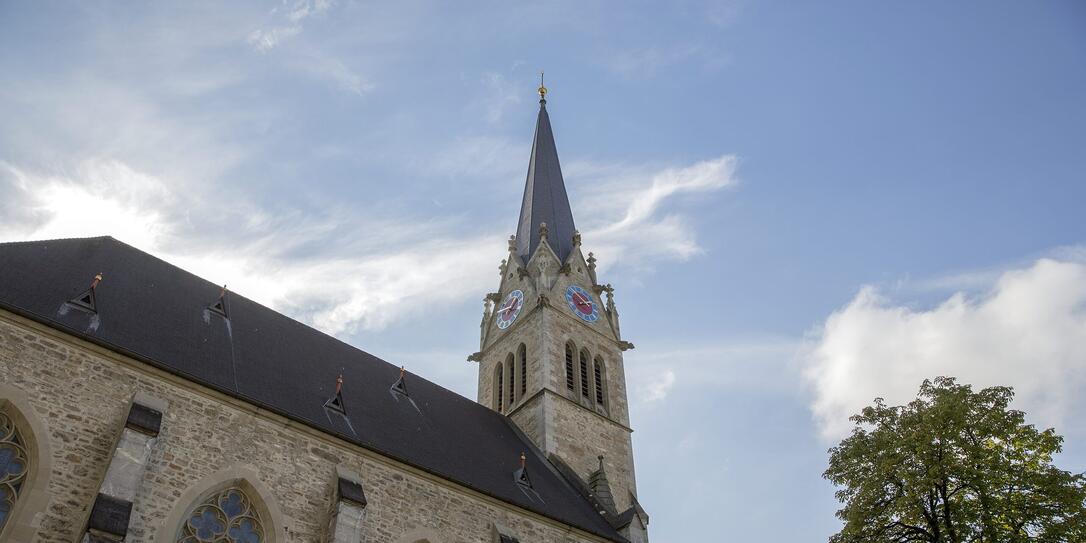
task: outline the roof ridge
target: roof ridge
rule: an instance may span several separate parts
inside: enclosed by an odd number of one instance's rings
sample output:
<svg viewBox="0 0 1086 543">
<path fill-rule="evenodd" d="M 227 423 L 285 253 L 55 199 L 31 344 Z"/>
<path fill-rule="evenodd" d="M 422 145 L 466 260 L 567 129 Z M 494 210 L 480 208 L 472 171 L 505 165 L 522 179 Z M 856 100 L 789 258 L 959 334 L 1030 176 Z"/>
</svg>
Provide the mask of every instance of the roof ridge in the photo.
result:
<svg viewBox="0 0 1086 543">
<path fill-rule="evenodd" d="M 42 239 L 34 240 L 24 240 L 0 241 L 0 245 L 9 245 L 24 244 L 39 243 L 57 241 L 76 241 L 107 240 L 119 241 L 109 235 L 103 235 L 101 236 L 75 237 Z"/>
</svg>

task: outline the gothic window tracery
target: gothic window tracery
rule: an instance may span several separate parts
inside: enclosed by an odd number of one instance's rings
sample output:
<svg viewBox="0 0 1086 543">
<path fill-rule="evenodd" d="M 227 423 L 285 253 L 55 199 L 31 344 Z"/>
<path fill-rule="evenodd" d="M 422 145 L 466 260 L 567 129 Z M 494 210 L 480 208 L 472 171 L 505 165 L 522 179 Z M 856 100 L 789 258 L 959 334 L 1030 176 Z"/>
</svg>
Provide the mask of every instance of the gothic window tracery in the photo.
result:
<svg viewBox="0 0 1086 543">
<path fill-rule="evenodd" d="M 4 413 L 0 413 L 0 531 L 4 528 L 13 512 L 28 472 L 29 462 L 24 443 L 12 419 Z"/>
<path fill-rule="evenodd" d="M 177 543 L 262 543 L 266 542 L 263 524 L 253 506 L 252 500 L 241 488 L 234 486 L 215 492 L 203 500 L 186 516 L 176 540 Z"/>
</svg>

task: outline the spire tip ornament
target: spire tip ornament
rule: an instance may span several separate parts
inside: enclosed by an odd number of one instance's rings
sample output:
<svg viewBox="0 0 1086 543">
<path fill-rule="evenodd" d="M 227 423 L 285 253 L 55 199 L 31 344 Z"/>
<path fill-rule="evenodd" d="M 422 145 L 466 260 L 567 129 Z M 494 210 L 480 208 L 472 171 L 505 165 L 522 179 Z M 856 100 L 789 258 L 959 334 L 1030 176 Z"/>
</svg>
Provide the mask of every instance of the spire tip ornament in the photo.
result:
<svg viewBox="0 0 1086 543">
<path fill-rule="evenodd" d="M 540 96 L 540 103 L 545 105 L 546 101 L 546 94 L 548 93 L 548 89 L 544 85 L 543 77 L 544 73 L 541 69 L 540 76 L 540 85 L 538 89 L 538 92 Z"/>
</svg>

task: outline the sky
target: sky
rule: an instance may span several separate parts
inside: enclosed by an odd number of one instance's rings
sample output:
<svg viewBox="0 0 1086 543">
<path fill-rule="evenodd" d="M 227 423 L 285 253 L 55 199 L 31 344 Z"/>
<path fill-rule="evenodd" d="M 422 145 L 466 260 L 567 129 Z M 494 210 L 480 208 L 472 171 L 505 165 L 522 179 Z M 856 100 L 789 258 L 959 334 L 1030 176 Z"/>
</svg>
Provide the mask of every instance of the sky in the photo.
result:
<svg viewBox="0 0 1086 543">
<path fill-rule="evenodd" d="M 1065 435 L 1060 468 L 1086 472 L 1086 9 L 1082 2 L 529 2 L 369 2 L 293 0 L 284 2 L 0 3 L 0 241 L 111 235 L 474 399 L 477 368 L 464 358 L 477 349 L 483 296 L 498 287 L 497 268 L 516 225 L 535 119 L 539 70 L 546 70 L 548 105 L 577 226 L 599 259 L 601 281 L 614 284 L 624 337 L 637 346 L 625 354 L 640 501 L 651 516 L 650 538 L 657 543 L 685 540 L 822 541 L 840 528 L 832 486 L 822 478 L 830 447 L 849 431 L 848 417 L 876 398 L 906 403 L 924 379 L 947 374 L 977 386 L 1012 385 L 1029 422 Z"/>
</svg>

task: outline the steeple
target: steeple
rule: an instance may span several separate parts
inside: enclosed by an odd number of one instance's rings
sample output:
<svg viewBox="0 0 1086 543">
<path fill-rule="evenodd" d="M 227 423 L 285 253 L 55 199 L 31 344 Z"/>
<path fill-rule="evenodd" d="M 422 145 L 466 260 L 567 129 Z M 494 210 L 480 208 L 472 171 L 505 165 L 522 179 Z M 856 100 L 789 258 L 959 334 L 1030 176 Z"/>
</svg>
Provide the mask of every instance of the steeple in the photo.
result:
<svg viewBox="0 0 1086 543">
<path fill-rule="evenodd" d="M 540 224 L 547 224 L 547 242 L 563 262 L 572 249 L 575 226 L 560 167 L 559 160 L 548 114 L 546 108 L 546 89 L 542 84 L 541 73 L 540 105 L 516 237 L 516 253 L 524 262 L 528 261 L 540 243 Z"/>
</svg>

